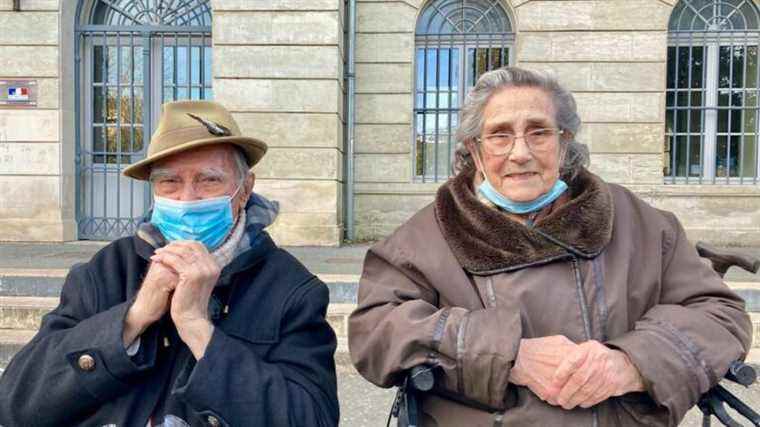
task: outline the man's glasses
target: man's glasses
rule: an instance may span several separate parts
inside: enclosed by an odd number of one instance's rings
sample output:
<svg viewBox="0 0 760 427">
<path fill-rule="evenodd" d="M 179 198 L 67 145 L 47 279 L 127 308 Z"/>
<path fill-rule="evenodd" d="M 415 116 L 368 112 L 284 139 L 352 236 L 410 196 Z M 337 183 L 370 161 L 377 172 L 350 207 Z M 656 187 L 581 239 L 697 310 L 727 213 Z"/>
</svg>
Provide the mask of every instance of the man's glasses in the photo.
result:
<svg viewBox="0 0 760 427">
<path fill-rule="evenodd" d="M 505 156 L 510 154 L 514 147 L 517 140 L 522 137 L 531 153 L 539 153 L 544 152 L 552 148 L 556 140 L 556 136 L 564 134 L 564 130 L 557 128 L 541 128 L 532 130 L 521 135 L 504 132 L 485 135 L 477 140 L 488 154 L 494 156 Z"/>
</svg>

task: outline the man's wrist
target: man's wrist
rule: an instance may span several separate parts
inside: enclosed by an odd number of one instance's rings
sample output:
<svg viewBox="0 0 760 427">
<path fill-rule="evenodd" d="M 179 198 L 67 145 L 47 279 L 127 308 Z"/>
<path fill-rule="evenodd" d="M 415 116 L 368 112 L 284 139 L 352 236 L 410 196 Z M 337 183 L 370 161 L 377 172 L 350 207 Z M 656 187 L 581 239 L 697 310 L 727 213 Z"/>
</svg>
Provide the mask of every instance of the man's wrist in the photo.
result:
<svg viewBox="0 0 760 427">
<path fill-rule="evenodd" d="M 191 318 L 193 319 L 182 320 L 178 322 L 175 319 L 175 325 L 182 341 L 188 346 L 196 359 L 197 360 L 201 359 L 205 353 L 207 347 L 211 340 L 213 334 L 214 328 L 213 324 L 206 318 Z"/>
</svg>

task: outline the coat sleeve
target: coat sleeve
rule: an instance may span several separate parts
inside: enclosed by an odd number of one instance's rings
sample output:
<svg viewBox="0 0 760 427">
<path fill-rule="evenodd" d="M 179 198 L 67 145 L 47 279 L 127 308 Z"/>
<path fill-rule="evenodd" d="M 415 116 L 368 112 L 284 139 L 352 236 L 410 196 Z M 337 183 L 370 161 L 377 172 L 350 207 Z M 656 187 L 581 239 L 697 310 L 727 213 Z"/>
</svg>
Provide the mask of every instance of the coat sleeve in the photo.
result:
<svg viewBox="0 0 760 427">
<path fill-rule="evenodd" d="M 262 358 L 254 348 L 255 344 L 228 334 L 216 327 L 204 355 L 196 364 L 185 381 L 178 381 L 174 393 L 202 416 L 215 416 L 224 426 L 255 425 L 278 427 L 329 427 L 338 425 L 339 415 L 334 357 L 336 346 L 335 334 L 325 318 L 329 297 L 327 288 L 319 279 L 313 278 L 292 295 L 281 324 L 280 336 Z"/>
<path fill-rule="evenodd" d="M 520 311 L 507 306 L 471 310 L 460 307 L 439 307 L 439 296 L 435 288 L 415 264 L 415 254 L 404 253 L 389 240 L 380 243 L 368 251 L 360 281 L 357 308 L 349 318 L 349 344 L 352 361 L 361 375 L 378 386 L 389 387 L 400 384 L 406 371 L 417 365 L 425 363 L 439 366 L 442 374 L 437 378 L 445 389 L 467 400 L 496 409 L 504 409 L 509 373 L 514 362 L 522 333 Z M 481 333 L 490 330 L 502 331 L 499 335 Z M 466 278 L 461 286 L 472 286 Z M 434 255 L 419 253 L 417 257 Z"/>
<path fill-rule="evenodd" d="M 98 313 L 96 289 L 86 263 L 72 269 L 65 280 L 59 306 L 43 318 L 40 329 L 33 339 L 14 356 L 0 380 L 0 425 L 49 426 L 72 425 L 74 421 L 95 410 L 104 402 L 114 399 L 129 388 L 128 383 L 132 377 L 151 368 L 155 361 L 156 335 L 151 328 L 143 334 L 141 358 L 132 358 L 127 355 L 122 339 L 124 317 L 132 301 L 122 303 Z M 94 360 L 94 366 L 90 371 L 79 367 L 79 358 L 88 355 Z"/>
<path fill-rule="evenodd" d="M 611 340 L 606 344 L 626 352 L 643 377 L 648 394 L 660 407 L 667 410 L 670 424 L 676 426 L 690 408 L 696 404 L 700 396 L 721 380 L 732 361 L 746 357 L 751 341 L 751 323 L 742 299 L 729 289 L 707 263 L 699 257 L 694 246 L 687 240 L 685 232 L 674 215 L 667 213 L 672 228 L 663 238 L 663 261 L 660 300 L 637 321 L 632 331 Z"/>
</svg>

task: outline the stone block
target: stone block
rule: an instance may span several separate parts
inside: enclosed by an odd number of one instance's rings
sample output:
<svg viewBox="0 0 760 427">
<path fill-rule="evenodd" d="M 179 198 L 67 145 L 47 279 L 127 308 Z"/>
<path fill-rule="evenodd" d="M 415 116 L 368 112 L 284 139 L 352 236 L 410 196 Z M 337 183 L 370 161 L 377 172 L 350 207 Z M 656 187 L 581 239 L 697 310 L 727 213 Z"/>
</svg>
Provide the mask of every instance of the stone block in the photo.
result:
<svg viewBox="0 0 760 427">
<path fill-rule="evenodd" d="M 630 183 L 633 181 L 632 177 L 631 162 L 630 155 L 626 154 L 591 154 L 590 170 L 595 173 L 608 182 L 619 183 Z"/>
<path fill-rule="evenodd" d="M 356 99 L 356 117 L 357 123 L 364 124 L 404 124 L 411 123 L 412 117 L 412 94 L 357 94 Z"/>
<path fill-rule="evenodd" d="M 547 72 L 553 75 L 570 91 L 648 92 L 659 89 L 664 90 L 666 66 L 664 62 L 625 62 L 603 63 L 578 62 L 560 63 L 524 62 L 519 65 L 527 68 Z M 659 81 L 662 85 L 656 85 Z"/>
<path fill-rule="evenodd" d="M 653 199 L 653 203 L 658 207 L 675 213 L 686 229 L 698 230 L 711 230 L 725 232 L 734 231 L 732 239 L 738 237 L 736 232 L 751 230 L 758 234 L 757 226 L 760 222 L 760 208 L 756 202 L 757 194 L 753 197 L 740 197 L 728 195 L 721 195 L 718 186 L 713 196 L 690 194 L 687 186 L 678 186 L 684 190 L 681 195 L 673 194 L 672 190 L 666 195 L 656 195 Z"/>
<path fill-rule="evenodd" d="M 410 182 L 411 162 L 409 154 L 357 154 L 355 160 L 356 182 Z"/>
<path fill-rule="evenodd" d="M 342 186 L 336 180 L 301 180 L 279 179 L 257 179 L 254 190 L 271 199 L 279 201 L 281 213 L 301 213 L 305 214 L 320 213 L 337 213 L 341 197 Z"/>
<path fill-rule="evenodd" d="M 72 235 L 64 230 L 64 223 L 59 219 L 42 219 L 6 218 L 0 216 L 0 242 L 4 241 L 9 242 L 61 242 L 67 240 Z"/>
<path fill-rule="evenodd" d="M 41 78 L 37 79 L 38 89 L 37 107 L 43 109 L 56 109 L 60 107 L 59 101 L 60 95 L 59 79 L 53 78 Z"/>
<path fill-rule="evenodd" d="M 367 64 L 356 64 L 356 87 L 357 93 L 411 93 L 413 89 L 413 80 L 412 63 L 407 63 L 399 64 L 367 63 Z"/>
<path fill-rule="evenodd" d="M 60 220 L 60 211 L 59 207 L 60 201 L 60 178 L 55 176 L 0 176 L 0 194 L 4 195 L 0 199 L 0 218 L 7 220 L 16 220 L 48 222 Z M 4 233 L 0 231 L 0 237 Z"/>
<path fill-rule="evenodd" d="M 342 143 L 340 132 L 342 125 L 336 113 L 316 114 L 282 113 L 235 113 L 234 116 L 243 134 L 262 139 L 271 147 L 321 147 L 342 148 Z"/>
<path fill-rule="evenodd" d="M 634 123 L 662 123 L 664 119 L 665 101 L 664 93 L 657 92 L 637 93 L 586 93 L 574 93 L 581 119 L 584 123 L 595 122 Z"/>
<path fill-rule="evenodd" d="M 652 0 L 585 0 L 557 2 L 557 1 L 542 0 L 530 2 L 517 9 L 518 20 L 521 31 L 559 31 L 578 30 L 582 31 L 617 30 L 667 30 L 667 23 L 672 7 Z"/>
<path fill-rule="evenodd" d="M 56 143 L 30 143 L 8 142 L 0 142 L 0 174 L 6 175 L 56 175 L 60 174 L 60 144 Z"/>
<path fill-rule="evenodd" d="M 229 44 L 272 44 L 315 45 L 338 45 L 343 35 L 339 28 L 339 18 L 337 9 L 333 11 L 287 12 L 273 12 L 269 11 L 253 12 L 223 12 L 215 13 L 213 24 L 213 37 L 214 45 Z"/>
<path fill-rule="evenodd" d="M 598 32 L 525 32 L 518 40 L 518 46 L 517 59 L 519 63 L 525 62 L 606 61 L 634 62 L 639 61 L 666 61 L 667 32 L 616 32 L 600 31 Z"/>
<path fill-rule="evenodd" d="M 338 79 L 342 74 L 342 66 L 340 53 L 337 46 L 239 46 L 219 45 L 214 48 L 213 55 L 214 77 L 219 78 L 288 78 L 293 79 L 324 78 L 333 78 Z"/>
<path fill-rule="evenodd" d="M 214 98 L 231 110 L 237 112 L 298 112 L 331 113 L 339 112 L 340 105 L 343 101 L 339 94 L 340 87 L 337 80 L 273 80 L 229 79 L 214 79 Z"/>
<path fill-rule="evenodd" d="M 22 11 L 58 11 L 59 7 L 59 0 L 23 0 L 21 6 Z M 0 10 L 7 11 L 13 11 L 13 0 L 0 0 Z"/>
<path fill-rule="evenodd" d="M 0 12 L 0 27 L 3 31 L 0 34 L 0 45 L 57 45 L 59 36 L 58 25 L 58 14 L 54 12 Z"/>
<path fill-rule="evenodd" d="M 23 77 L 35 76 L 36 77 L 58 77 L 58 47 L 54 46 L 0 46 L 0 69 L 4 78 Z"/>
<path fill-rule="evenodd" d="M 661 157 L 664 128 L 661 123 L 590 123 L 582 126 L 582 130 L 577 140 L 588 145 L 592 153 L 655 153 Z"/>
<path fill-rule="evenodd" d="M 663 181 L 663 157 L 661 153 L 656 153 L 654 154 L 633 154 L 630 156 L 631 162 L 631 178 L 634 183 L 641 184 L 661 184 Z"/>
<path fill-rule="evenodd" d="M 409 154 L 411 150 L 411 125 L 405 125 L 401 124 L 395 125 L 387 124 L 381 125 L 361 124 L 356 126 L 355 131 L 355 151 L 358 153 L 370 153 Z"/>
<path fill-rule="evenodd" d="M 211 0 L 211 5 L 214 12 L 223 11 L 266 11 L 281 10 L 285 11 L 290 10 L 338 10 L 339 4 L 342 0 L 311 0 L 307 1 L 301 0 Z"/>
<path fill-rule="evenodd" d="M 417 12 L 416 8 L 404 3 L 396 2 L 369 3 L 357 2 L 357 32 L 377 33 L 388 32 L 413 32 L 415 28 Z"/>
<path fill-rule="evenodd" d="M 414 32 L 407 33 L 390 33 L 386 34 L 378 33 L 357 33 L 356 62 L 361 63 L 390 62 L 402 63 L 407 62 L 411 63 L 413 59 L 414 45 Z"/>
<path fill-rule="evenodd" d="M 258 178 L 283 179 L 329 179 L 338 180 L 342 179 L 342 154 L 334 148 L 276 148 L 270 148 L 260 163 L 253 168 Z"/>
<path fill-rule="evenodd" d="M 59 110 L 22 110 L 0 109 L 0 142 L 9 142 L 13 141 L 30 142 L 55 142 L 59 141 Z"/>
<path fill-rule="evenodd" d="M 357 194 L 355 203 L 356 213 L 355 223 L 357 238 L 361 240 L 377 240 L 385 237 L 410 218 L 414 214 L 434 200 L 434 193 L 426 194 L 399 194 Z"/>
</svg>

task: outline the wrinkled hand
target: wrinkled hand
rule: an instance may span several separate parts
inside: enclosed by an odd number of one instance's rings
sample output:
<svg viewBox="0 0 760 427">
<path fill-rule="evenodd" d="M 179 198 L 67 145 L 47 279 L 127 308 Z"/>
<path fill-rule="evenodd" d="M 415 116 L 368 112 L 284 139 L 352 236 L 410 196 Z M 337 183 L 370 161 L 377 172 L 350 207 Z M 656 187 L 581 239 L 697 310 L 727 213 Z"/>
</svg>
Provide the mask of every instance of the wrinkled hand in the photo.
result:
<svg viewBox="0 0 760 427">
<path fill-rule="evenodd" d="M 128 346 L 150 325 L 160 319 L 169 308 L 172 293 L 177 285 L 179 277 L 173 270 L 162 264 L 154 262 L 150 266 L 134 302 L 127 312 L 123 334 L 124 345 Z"/>
<path fill-rule="evenodd" d="M 558 405 L 567 410 L 577 407 L 588 408 L 613 396 L 618 396 L 635 391 L 643 391 L 644 387 L 641 375 L 625 353 L 605 346 L 599 342 L 591 340 L 580 344 L 570 352 L 557 369 L 549 386 L 550 390 L 559 390 L 555 399 L 550 399 L 550 403 Z"/>
<path fill-rule="evenodd" d="M 203 244 L 193 241 L 175 241 L 156 251 L 151 260 L 165 265 L 172 269 L 178 276 L 178 281 L 171 302 L 170 313 L 181 339 L 189 346 L 196 358 L 201 358 L 213 332 L 213 326 L 209 320 L 208 311 L 208 303 L 221 271 L 212 256 Z"/>
<path fill-rule="evenodd" d="M 552 383 L 556 371 L 566 357 L 579 346 L 561 335 L 521 340 L 515 363 L 510 372 L 509 381 L 517 385 L 526 386 L 541 399 L 554 404 L 554 399 L 561 389 Z"/>
</svg>

